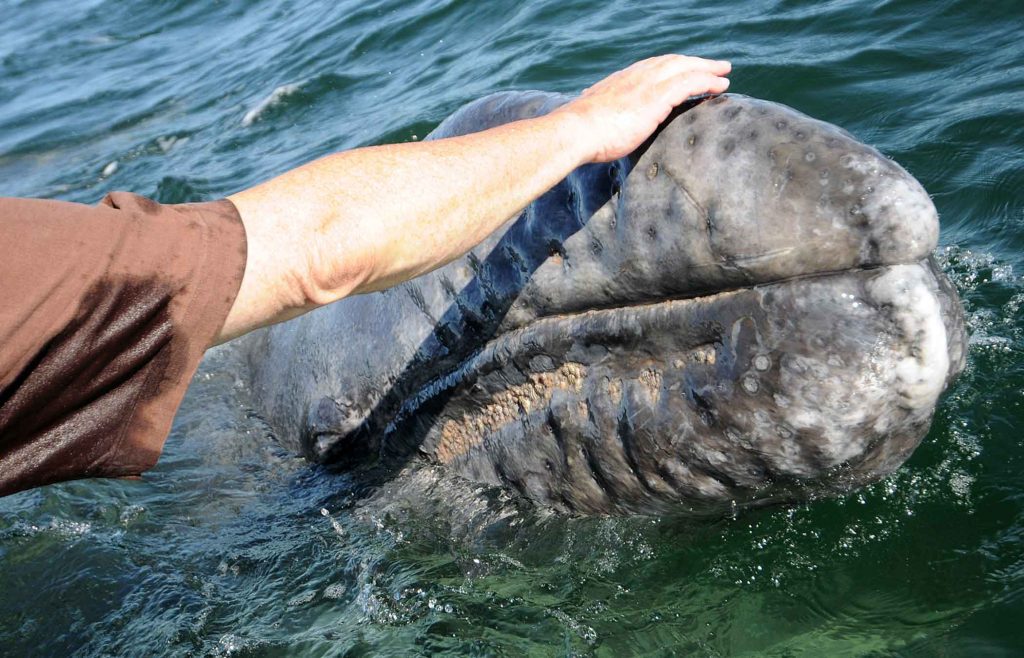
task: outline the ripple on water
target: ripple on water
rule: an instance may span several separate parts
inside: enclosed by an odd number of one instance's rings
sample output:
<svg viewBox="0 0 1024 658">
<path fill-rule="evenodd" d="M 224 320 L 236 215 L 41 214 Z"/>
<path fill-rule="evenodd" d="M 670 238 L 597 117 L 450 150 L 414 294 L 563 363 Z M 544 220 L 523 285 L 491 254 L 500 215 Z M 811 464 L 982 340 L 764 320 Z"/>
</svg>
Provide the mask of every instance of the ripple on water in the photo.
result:
<svg viewBox="0 0 1024 658">
<path fill-rule="evenodd" d="M 971 337 L 968 370 L 945 396 L 929 435 L 906 467 L 862 492 L 799 506 L 742 512 L 725 520 L 560 518 L 427 469 L 408 473 L 374 492 L 350 477 L 309 466 L 279 446 L 273 432 L 249 409 L 229 355 L 214 351 L 193 383 L 159 467 L 142 481 L 62 485 L 0 501 L 0 591 L 26 594 L 0 597 L 0 643 L 11 653 L 158 655 L 432 655 L 731 655 L 1000 654 L 1024 643 L 1015 631 L 1024 612 L 1024 440 L 1024 377 L 1022 152 L 1020 2 L 829 2 L 759 0 L 737 13 L 712 3 L 618 2 L 600 7 L 576 0 L 535 0 L 518 4 L 427 0 L 231 2 L 59 3 L 16 3 L 0 52 L 0 131 L 0 182 L 4 194 L 51 196 L 94 203 L 111 188 L 137 191 L 170 203 L 216 198 L 337 148 L 420 138 L 460 104 L 494 90 L 529 87 L 574 92 L 629 60 L 660 52 L 685 51 L 734 59 L 734 90 L 783 102 L 847 128 L 904 164 L 934 196 L 945 228 L 938 258 L 964 298 Z"/>
</svg>

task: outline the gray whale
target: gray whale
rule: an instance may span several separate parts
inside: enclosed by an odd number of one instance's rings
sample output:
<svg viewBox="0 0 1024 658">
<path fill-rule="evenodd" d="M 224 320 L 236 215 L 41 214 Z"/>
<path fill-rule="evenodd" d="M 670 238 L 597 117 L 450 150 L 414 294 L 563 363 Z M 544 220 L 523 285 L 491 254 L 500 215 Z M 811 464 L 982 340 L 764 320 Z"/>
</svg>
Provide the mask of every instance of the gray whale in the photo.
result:
<svg viewBox="0 0 1024 658">
<path fill-rule="evenodd" d="M 940 394 L 965 365 L 963 313 L 956 293 L 931 258 L 938 236 L 938 214 L 922 186 L 902 168 L 844 131 L 778 104 L 730 94 L 688 102 L 636 154 L 614 163 L 582 166 L 459 261 L 387 291 L 351 298 L 236 340 L 254 410 L 272 426 L 280 441 L 316 461 L 388 476 L 410 460 L 427 460 L 472 481 L 504 487 L 546 506 L 574 513 L 710 512 L 847 490 L 883 477 L 904 462 L 928 430 Z M 506 92 L 468 104 L 443 122 L 430 138 L 462 134 L 550 111 L 568 98 L 543 92 Z"/>
</svg>

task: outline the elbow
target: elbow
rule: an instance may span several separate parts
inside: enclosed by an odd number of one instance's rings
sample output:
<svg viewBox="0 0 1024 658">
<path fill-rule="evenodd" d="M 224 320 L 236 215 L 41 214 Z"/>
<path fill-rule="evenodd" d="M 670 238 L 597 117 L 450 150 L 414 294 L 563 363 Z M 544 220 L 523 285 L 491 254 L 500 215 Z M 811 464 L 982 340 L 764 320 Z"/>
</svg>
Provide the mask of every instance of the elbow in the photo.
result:
<svg viewBox="0 0 1024 658">
<path fill-rule="evenodd" d="M 292 288 L 297 291 L 296 296 L 302 307 L 306 310 L 330 304 L 353 294 L 364 292 L 366 282 L 370 280 L 373 264 L 369 257 L 355 257 L 341 249 L 327 247 L 318 243 L 309 253 L 304 267 L 295 275 Z"/>
</svg>

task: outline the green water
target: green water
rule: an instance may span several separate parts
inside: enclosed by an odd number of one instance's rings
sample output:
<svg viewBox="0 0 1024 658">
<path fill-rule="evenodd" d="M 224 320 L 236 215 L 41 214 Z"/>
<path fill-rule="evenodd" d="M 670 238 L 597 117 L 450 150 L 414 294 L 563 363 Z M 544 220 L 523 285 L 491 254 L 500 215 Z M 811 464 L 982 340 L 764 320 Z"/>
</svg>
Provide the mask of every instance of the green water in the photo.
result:
<svg viewBox="0 0 1024 658">
<path fill-rule="evenodd" d="M 364 492 L 348 478 L 311 467 L 278 446 L 274 436 L 248 411 L 226 354 L 208 359 L 189 392 L 160 465 L 141 482 L 80 481 L 0 499 L 0 655 L 378 655 L 1015 656 L 1024 654 L 1024 370 L 1024 3 L 1006 1 L 811 2 L 803 1 L 595 3 L 569 0 L 400 2 L 0 0 L 0 193 L 94 202 L 110 189 L 132 190 L 169 202 L 218 197 L 332 150 L 423 135 L 460 104 L 501 88 L 576 90 L 632 60 L 670 50 L 733 60 L 733 90 L 783 103 L 846 128 L 902 163 L 931 191 L 943 221 L 939 258 L 963 296 L 971 333 L 969 368 L 941 403 L 933 428 L 908 464 L 888 480 L 846 498 L 698 522 L 675 518 L 565 519 L 522 507 L 499 523 L 469 527 L 450 523 L 443 503 Z M 507 508 L 492 491 L 455 502 Z M 441 481 L 430 492 L 436 502 L 457 485 Z"/>
</svg>

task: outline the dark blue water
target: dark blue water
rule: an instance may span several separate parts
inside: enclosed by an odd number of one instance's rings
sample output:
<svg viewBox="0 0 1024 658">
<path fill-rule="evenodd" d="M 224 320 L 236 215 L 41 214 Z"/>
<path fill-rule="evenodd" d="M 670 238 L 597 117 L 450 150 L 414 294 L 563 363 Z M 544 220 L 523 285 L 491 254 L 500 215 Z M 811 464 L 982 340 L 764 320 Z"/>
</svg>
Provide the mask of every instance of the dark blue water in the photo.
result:
<svg viewBox="0 0 1024 658">
<path fill-rule="evenodd" d="M 397 489 L 367 497 L 344 476 L 327 474 L 288 453 L 248 409 L 228 353 L 213 353 L 194 382 L 158 468 L 141 482 L 80 481 L 0 499 L 0 655 L 397 655 L 1016 656 L 1024 653 L 1024 277 L 1024 3 L 1013 1 L 812 2 L 759 0 L 735 5 L 707 2 L 433 2 L 0 0 L 0 193 L 95 202 L 110 190 L 130 190 L 170 202 L 217 198 L 338 148 L 418 139 L 461 104 L 495 90 L 521 87 L 573 92 L 638 58 L 673 50 L 734 61 L 733 90 L 781 102 L 844 127 L 905 165 L 931 192 L 942 217 L 940 260 L 963 296 L 972 335 L 968 370 L 944 399 L 930 434 L 907 466 L 883 482 L 845 498 L 700 522 L 669 518 L 567 519 L 502 502 L 496 492 L 463 492 L 445 504 L 508 510 L 500 523 L 455 523 L 438 502 L 459 485 L 422 475 L 417 496 Z"/>
</svg>

